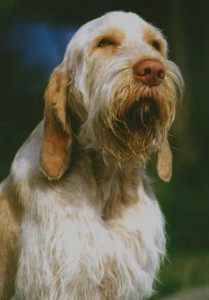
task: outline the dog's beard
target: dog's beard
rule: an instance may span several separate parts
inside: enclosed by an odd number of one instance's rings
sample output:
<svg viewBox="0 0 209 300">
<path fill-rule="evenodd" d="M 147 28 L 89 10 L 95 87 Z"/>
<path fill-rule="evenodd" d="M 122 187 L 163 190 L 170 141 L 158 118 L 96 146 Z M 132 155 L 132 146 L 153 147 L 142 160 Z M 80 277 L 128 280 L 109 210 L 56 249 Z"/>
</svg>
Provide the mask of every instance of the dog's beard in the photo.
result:
<svg viewBox="0 0 209 300">
<path fill-rule="evenodd" d="M 143 97 L 133 103 L 129 109 L 123 114 L 125 115 L 121 117 L 122 122 L 127 124 L 127 127 L 133 132 L 141 131 L 139 132 L 141 132 L 154 129 L 159 118 L 159 108 L 157 103 L 155 99 L 150 97 Z"/>
<path fill-rule="evenodd" d="M 117 105 L 111 106 L 109 110 L 102 110 L 93 121 L 89 127 L 85 126 L 89 123 L 84 124 L 83 129 L 80 136 L 84 141 L 83 145 L 88 148 L 92 148 L 101 152 L 106 162 L 112 161 L 112 158 L 117 160 L 119 164 L 135 159 L 142 162 L 144 165 L 151 152 L 158 150 L 159 146 L 168 130 L 167 124 L 169 123 L 168 118 L 165 118 L 165 113 L 160 102 L 153 98 L 147 97 L 141 97 L 136 101 L 134 101 L 127 109 L 122 111 L 115 109 Z M 118 101 L 117 103 L 122 103 Z"/>
<path fill-rule="evenodd" d="M 164 138 L 167 134 L 171 121 L 173 118 L 175 105 L 170 103 L 169 100 L 165 106 L 165 99 L 162 98 L 156 99 L 152 97 L 145 97 L 143 94 L 143 97 L 139 97 L 138 100 L 133 100 L 130 106 L 130 99 L 125 102 L 129 103 L 126 109 L 121 110 L 121 99 L 115 101 L 114 105 L 109 106 L 106 110 L 102 110 L 93 121 L 90 126 L 84 126 L 80 136 L 85 147 L 91 148 L 101 151 L 106 162 L 113 160 L 111 158 L 116 159 L 119 164 L 135 159 L 139 160 L 144 164 L 152 152 L 158 150 Z M 120 110 L 117 106 L 118 102 L 120 106 Z"/>
<path fill-rule="evenodd" d="M 134 157 L 139 159 L 144 162 L 152 151 L 156 151 L 158 149 L 158 145 L 162 140 L 167 130 L 164 113 L 160 107 L 160 104 L 153 98 L 147 97 L 143 97 L 138 100 L 133 102 L 131 106 L 121 114 L 117 115 L 112 118 L 111 124 L 106 131 L 109 142 L 108 152 L 109 151 L 120 160 L 128 160 Z"/>
</svg>

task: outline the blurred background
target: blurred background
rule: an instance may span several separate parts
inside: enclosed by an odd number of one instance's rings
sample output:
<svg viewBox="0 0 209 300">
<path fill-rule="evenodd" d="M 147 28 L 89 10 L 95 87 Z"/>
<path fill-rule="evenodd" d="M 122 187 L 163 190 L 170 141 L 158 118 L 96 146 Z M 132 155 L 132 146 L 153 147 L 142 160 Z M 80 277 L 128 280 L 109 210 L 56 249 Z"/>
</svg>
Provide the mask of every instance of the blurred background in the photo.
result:
<svg viewBox="0 0 209 300">
<path fill-rule="evenodd" d="M 209 25 L 208 10 L 204 1 L 176 0 L 146 0 L 111 0 L 101 1 L 91 0 L 87 1 L 81 0 L 72 1 L 68 0 L 0 0 L 0 68 L 0 181 L 8 174 L 11 162 L 17 150 L 31 131 L 42 118 L 44 105 L 43 94 L 50 74 L 54 67 L 61 62 L 67 44 L 72 35 L 80 25 L 109 11 L 114 10 L 134 11 L 153 24 L 161 28 L 169 43 L 169 57 L 177 63 L 183 74 L 185 81 L 185 94 L 182 102 L 178 104 L 177 115 L 170 138 L 174 159 L 173 177 L 169 184 L 162 183 L 158 178 L 152 164 L 149 171 L 154 179 L 153 185 L 163 211 L 166 217 L 168 241 L 168 256 L 159 275 L 159 279 L 156 285 L 156 295 L 151 299 L 160 299 L 181 291 L 209 286 L 209 127 Z M 209 299 L 209 293 L 206 298 L 200 297 L 193 299 Z"/>
</svg>

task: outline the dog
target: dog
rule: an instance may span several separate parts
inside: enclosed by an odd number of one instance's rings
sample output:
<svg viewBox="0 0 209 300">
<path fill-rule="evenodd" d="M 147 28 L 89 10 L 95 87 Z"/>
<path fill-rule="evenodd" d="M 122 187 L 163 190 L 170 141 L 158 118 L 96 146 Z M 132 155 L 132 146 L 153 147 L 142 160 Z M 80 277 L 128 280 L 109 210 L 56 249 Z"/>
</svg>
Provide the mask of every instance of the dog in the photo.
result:
<svg viewBox="0 0 209 300">
<path fill-rule="evenodd" d="M 164 218 L 145 172 L 146 163 L 153 153 L 157 153 L 157 168 L 159 177 L 166 181 L 170 180 L 172 170 L 172 156 L 168 141 L 168 133 L 175 116 L 177 100 L 182 97 L 183 85 L 182 76 L 177 66 L 167 58 L 167 43 L 161 32 L 134 13 L 118 11 L 108 13 L 101 17 L 87 23 L 79 29 L 69 43 L 62 62 L 52 73 L 45 94 L 45 110 L 43 120 L 35 129 L 17 153 L 11 167 L 10 175 L 0 185 L 0 298 L 18 300 L 22 299 L 33 300 L 58 299 L 62 300 L 145 299 L 152 295 L 154 281 L 166 248 Z"/>
</svg>

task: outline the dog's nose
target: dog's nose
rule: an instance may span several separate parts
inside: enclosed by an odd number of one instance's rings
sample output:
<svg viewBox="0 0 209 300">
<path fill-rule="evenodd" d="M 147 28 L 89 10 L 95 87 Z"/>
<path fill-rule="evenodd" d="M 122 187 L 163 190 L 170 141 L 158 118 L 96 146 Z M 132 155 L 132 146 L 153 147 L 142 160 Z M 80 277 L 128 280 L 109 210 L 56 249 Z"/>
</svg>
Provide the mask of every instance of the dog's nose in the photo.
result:
<svg viewBox="0 0 209 300">
<path fill-rule="evenodd" d="M 149 60 L 144 60 L 139 62 L 133 67 L 133 71 L 136 76 L 137 79 L 146 85 L 151 86 L 157 86 L 161 84 L 165 77 L 165 68 L 163 64 L 158 60 L 151 59 Z"/>
</svg>

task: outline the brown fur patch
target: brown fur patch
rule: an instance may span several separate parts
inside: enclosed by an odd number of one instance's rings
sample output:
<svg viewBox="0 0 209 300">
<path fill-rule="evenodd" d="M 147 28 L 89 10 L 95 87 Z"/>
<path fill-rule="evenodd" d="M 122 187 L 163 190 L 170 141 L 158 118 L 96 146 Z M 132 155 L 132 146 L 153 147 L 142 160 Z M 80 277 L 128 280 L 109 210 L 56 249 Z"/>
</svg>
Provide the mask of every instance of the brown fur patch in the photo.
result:
<svg viewBox="0 0 209 300">
<path fill-rule="evenodd" d="M 116 47 L 114 46 L 119 46 L 125 38 L 125 34 L 121 29 L 117 28 L 108 28 L 108 30 L 105 30 L 94 42 L 94 44 L 92 50 L 90 54 L 91 54 L 96 51 L 96 50 L 101 52 L 102 50 L 102 54 L 104 57 L 104 52 L 105 50 L 105 55 L 109 56 L 114 54 L 116 50 Z M 101 40 L 104 40 L 102 39 L 107 39 L 111 41 L 112 41 L 113 44 L 105 47 L 98 48 L 98 45 Z"/>
<path fill-rule="evenodd" d="M 136 204 L 138 200 L 137 191 L 138 185 L 139 183 L 140 173 L 139 169 L 136 167 L 134 168 L 129 170 L 128 167 L 125 172 L 122 170 L 118 169 L 119 175 L 120 189 L 120 193 L 116 199 L 112 199 L 110 198 L 107 202 L 105 206 L 103 215 L 105 220 L 109 220 L 114 218 L 115 216 L 122 217 L 124 212 L 126 208 L 132 206 Z"/>
<path fill-rule="evenodd" d="M 99 198 L 101 198 L 103 207 L 102 216 L 105 221 L 110 220 L 114 218 L 121 218 L 126 208 L 136 204 L 137 200 L 137 191 L 138 185 L 140 178 L 140 169 L 135 166 L 134 169 L 130 163 L 125 169 L 119 167 L 113 163 L 111 168 L 111 164 L 107 167 L 103 160 L 103 157 L 99 155 L 95 155 L 94 150 L 91 153 L 93 171 L 95 178 L 97 186 Z"/>
<path fill-rule="evenodd" d="M 171 177 L 172 173 L 172 153 L 167 139 L 165 139 L 161 146 L 161 147 L 158 153 L 158 161 L 157 168 L 159 177 L 165 181 L 169 181 Z"/>
<path fill-rule="evenodd" d="M 0 291 L 1 299 L 9 299 L 13 296 L 14 292 L 14 285 L 15 277 L 17 269 L 18 251 L 18 246 L 17 239 L 19 231 L 19 226 L 21 215 L 21 210 L 15 198 L 11 200 L 6 196 L 0 196 Z"/>
<path fill-rule="evenodd" d="M 166 57 L 167 55 L 167 47 L 166 43 L 163 38 L 161 33 L 160 32 L 155 30 L 154 28 L 150 27 L 145 27 L 143 31 L 143 38 L 145 42 L 151 45 L 155 42 L 159 45 L 159 49 L 156 49 L 154 46 L 153 48 Z"/>
<path fill-rule="evenodd" d="M 68 122 L 66 114 L 67 99 L 68 79 L 61 66 L 58 66 L 54 71 L 50 79 L 50 81 L 45 94 L 45 128 L 44 137 L 41 154 L 41 165 L 44 172 L 50 179 L 56 179 L 60 178 L 65 171 L 68 165 L 70 156 L 72 137 L 71 131 Z"/>
</svg>

